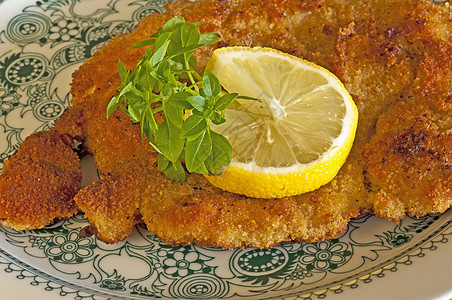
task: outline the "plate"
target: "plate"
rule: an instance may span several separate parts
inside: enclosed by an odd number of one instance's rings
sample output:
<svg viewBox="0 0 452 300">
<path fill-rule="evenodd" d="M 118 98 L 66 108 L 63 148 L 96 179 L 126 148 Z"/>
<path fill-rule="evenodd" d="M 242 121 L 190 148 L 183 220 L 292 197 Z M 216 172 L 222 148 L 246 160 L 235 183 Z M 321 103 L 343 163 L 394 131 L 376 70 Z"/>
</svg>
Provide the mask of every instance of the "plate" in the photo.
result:
<svg viewBox="0 0 452 300">
<path fill-rule="evenodd" d="M 452 298 L 451 276 L 452 226 L 452 210 L 440 215 L 429 215 L 418 219 L 405 217 L 399 225 L 367 214 L 351 221 L 346 232 L 337 238 L 312 244 L 285 244 L 267 250 L 249 249 L 224 250 L 219 248 L 174 247 L 164 244 L 152 233 L 138 225 L 132 235 L 120 244 L 107 245 L 93 238 L 79 238 L 78 231 L 88 223 L 80 215 L 41 230 L 16 231 L 0 226 L 0 285 L 3 295 L 14 294 L 15 299 L 43 298 L 88 299 L 152 299 L 156 298 L 223 299 L 358 299 L 365 294 L 369 298 Z M 76 0 L 0 1 L 0 164 L 9 156 L 28 135 L 38 130 L 48 129 L 70 103 L 69 88 L 71 73 L 113 35 L 130 31 L 144 15 L 163 11 L 164 0 Z"/>
</svg>

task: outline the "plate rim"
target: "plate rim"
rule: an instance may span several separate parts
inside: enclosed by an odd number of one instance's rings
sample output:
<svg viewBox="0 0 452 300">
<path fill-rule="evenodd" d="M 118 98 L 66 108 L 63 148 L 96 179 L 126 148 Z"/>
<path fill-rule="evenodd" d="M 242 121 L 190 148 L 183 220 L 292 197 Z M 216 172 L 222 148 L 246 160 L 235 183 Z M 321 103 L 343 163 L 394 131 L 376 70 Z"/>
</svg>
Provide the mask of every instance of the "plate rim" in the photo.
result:
<svg viewBox="0 0 452 300">
<path fill-rule="evenodd" d="M 272 295 L 260 298 L 269 300 L 272 299 L 292 299 L 294 296 L 297 299 L 309 299 L 315 295 L 323 295 L 327 296 L 340 290 L 343 292 L 345 288 L 353 288 L 352 285 L 367 284 L 374 283 L 379 274 L 393 273 L 392 270 L 400 265 L 404 265 L 407 257 L 410 262 L 413 258 L 417 262 L 426 255 L 430 255 L 437 249 L 432 249 L 432 246 L 445 244 L 441 241 L 449 236 L 452 237 L 452 217 L 443 224 L 428 235 L 416 243 L 392 257 L 362 271 L 346 277 L 340 280 L 333 281 L 304 291 L 300 291 L 286 294 L 281 297 Z M 41 281 L 33 280 L 39 284 L 33 286 L 38 286 L 44 284 L 55 283 L 59 285 L 58 289 L 64 293 L 63 289 L 68 287 L 74 291 L 77 295 L 80 293 L 89 293 L 93 296 L 110 297 L 114 297 L 114 299 L 123 299 L 127 300 L 134 299 L 133 296 L 128 297 L 118 296 L 108 291 L 95 290 L 91 288 L 82 286 L 54 276 L 36 268 L 18 259 L 0 247 L 0 265 L 5 273 L 4 265 L 7 264 L 9 269 L 16 273 L 26 271 L 46 281 Z M 245 299 L 249 297 L 240 296 L 228 299 Z M 22 269 L 21 270 L 9 268 L 11 264 Z M 25 279 L 28 277 L 24 276 L 17 279 Z M 56 290 L 53 286 L 50 292 Z M 157 298 L 147 298 L 150 299 L 159 299 Z"/>
</svg>

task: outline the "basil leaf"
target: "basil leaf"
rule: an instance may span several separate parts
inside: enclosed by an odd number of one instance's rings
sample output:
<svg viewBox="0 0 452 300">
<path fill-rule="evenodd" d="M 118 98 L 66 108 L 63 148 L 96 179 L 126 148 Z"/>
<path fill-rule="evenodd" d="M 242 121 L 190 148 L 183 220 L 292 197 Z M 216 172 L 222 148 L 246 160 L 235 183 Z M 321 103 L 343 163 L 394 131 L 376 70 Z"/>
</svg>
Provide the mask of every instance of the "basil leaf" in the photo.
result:
<svg viewBox="0 0 452 300">
<path fill-rule="evenodd" d="M 212 149 L 212 141 L 208 132 L 204 131 L 195 139 L 186 143 L 185 152 L 185 159 L 187 170 L 190 172 L 197 170 L 209 155 Z"/>
<path fill-rule="evenodd" d="M 197 21 L 199 22 L 194 22 L 191 24 L 195 24 L 193 25 L 197 26 L 201 25 L 207 22 L 205 21 Z"/>
<path fill-rule="evenodd" d="M 151 57 L 153 53 L 153 51 L 150 47 L 146 47 L 148 48 L 145 48 L 145 54 L 143 58 L 140 62 L 139 64 L 139 66 L 141 62 L 147 60 L 149 60 Z"/>
<path fill-rule="evenodd" d="M 121 105 L 121 101 L 120 100 L 119 95 L 116 95 L 113 97 L 112 98 L 107 106 L 107 118 L 109 118 L 117 108 Z"/>
<path fill-rule="evenodd" d="M 143 96 L 141 92 L 134 87 L 131 87 L 129 91 L 123 94 L 124 97 L 130 102 L 134 102 L 143 100 Z"/>
<path fill-rule="evenodd" d="M 134 90 L 133 82 L 129 82 L 120 92 L 118 95 L 118 99 L 121 99 L 125 94 Z"/>
<path fill-rule="evenodd" d="M 185 141 L 186 140 L 181 137 L 181 129 L 175 126 L 170 122 L 171 123 L 168 123 L 170 138 L 170 142 L 169 144 L 171 152 L 171 158 L 173 162 L 177 160 L 178 160 L 179 157 L 184 147 Z"/>
<path fill-rule="evenodd" d="M 163 60 L 166 54 L 166 53 L 169 43 L 168 39 L 157 51 L 153 53 L 152 57 L 150 59 L 150 64 L 154 67 Z"/>
<path fill-rule="evenodd" d="M 192 55 L 192 57 L 191 55 L 188 61 L 189 62 L 189 66 L 193 71 L 194 69 L 194 74 L 197 74 L 198 70 L 197 61 L 196 57 Z"/>
<path fill-rule="evenodd" d="M 204 163 L 202 164 L 201 164 L 199 168 L 193 171 L 193 173 L 204 174 L 208 174 L 209 172 Z"/>
<path fill-rule="evenodd" d="M 157 146 L 165 157 L 172 162 L 176 162 L 178 159 L 184 145 L 185 140 L 180 137 L 180 130 L 170 123 L 165 120 L 158 128 L 155 134 L 155 142 Z"/>
<path fill-rule="evenodd" d="M 213 32 L 209 32 L 205 33 L 202 33 L 200 37 L 199 44 L 201 44 L 203 46 L 207 46 L 215 43 L 221 40 L 221 36 L 217 33 Z"/>
<path fill-rule="evenodd" d="M 147 39 L 139 42 L 128 48 L 131 49 L 137 48 L 153 45 L 155 41 L 155 39 L 151 38 L 153 39 Z"/>
<path fill-rule="evenodd" d="M 146 105 L 147 104 L 138 102 L 136 103 L 129 103 L 128 108 L 129 115 L 134 123 L 139 122 L 140 122 L 142 118 L 141 116 L 144 114 L 144 110 L 146 109 Z"/>
<path fill-rule="evenodd" d="M 118 61 L 118 72 L 121 79 L 121 81 L 126 81 L 129 72 L 124 65 L 120 59 Z"/>
<path fill-rule="evenodd" d="M 178 92 L 180 93 L 173 94 L 169 100 L 169 102 L 176 106 L 186 110 L 190 110 L 194 108 L 193 107 L 186 99 L 192 95 L 188 92 Z"/>
<path fill-rule="evenodd" d="M 153 48 L 153 53 L 155 54 L 161 48 L 165 46 L 165 44 L 169 43 L 169 40 L 171 36 L 171 33 L 167 32 L 163 33 L 155 40 Z M 166 49 L 165 52 L 166 54 Z"/>
<path fill-rule="evenodd" d="M 170 32 L 174 31 L 174 29 L 180 26 L 185 23 L 185 19 L 183 17 L 179 16 L 176 16 L 166 22 L 162 27 L 162 31 L 165 32 Z"/>
<path fill-rule="evenodd" d="M 211 121 L 216 125 L 220 125 L 224 123 L 225 123 L 226 119 L 220 114 L 218 112 L 214 112 L 210 117 Z"/>
<path fill-rule="evenodd" d="M 154 146 L 151 142 L 151 141 L 155 140 L 154 135 L 158 129 L 158 125 L 157 125 L 152 112 L 151 107 L 147 106 L 142 116 L 141 117 L 142 119 L 140 120 L 141 126 L 141 131 L 142 135 L 144 134 L 148 141 Z M 157 146 L 153 147 L 159 152 L 161 152 L 158 148 Z"/>
<path fill-rule="evenodd" d="M 164 83 L 161 89 L 160 95 L 161 94 L 165 100 L 171 96 L 173 92 L 175 86 L 173 85 L 175 84 L 168 83 Z"/>
<path fill-rule="evenodd" d="M 146 60 L 143 64 L 143 68 L 142 66 L 139 76 L 138 77 L 137 87 L 139 85 L 142 89 L 144 91 L 152 91 L 154 87 L 155 83 L 155 78 L 149 75 L 153 68 L 152 67 L 149 62 L 149 61 Z"/>
<path fill-rule="evenodd" d="M 180 62 L 181 59 L 184 59 L 183 54 L 192 54 L 194 51 L 202 46 L 201 44 L 193 44 L 195 45 L 191 45 L 184 47 L 180 48 L 176 51 L 172 53 L 167 57 L 171 59 L 172 59 L 178 62 Z M 179 58 L 176 58 L 177 57 Z"/>
<path fill-rule="evenodd" d="M 163 171 L 164 170 L 167 168 L 170 162 L 164 155 L 160 154 L 158 156 L 158 168 Z"/>
<path fill-rule="evenodd" d="M 169 61 L 162 61 L 162 62 L 158 64 L 157 71 L 157 75 L 165 82 L 169 82 L 170 80 L 168 79 L 172 76 L 173 77 L 175 76 L 171 74 L 171 65 Z"/>
<path fill-rule="evenodd" d="M 187 101 L 197 110 L 201 112 L 204 110 L 206 100 L 204 97 L 200 96 L 189 96 L 191 97 L 187 97 Z"/>
<path fill-rule="evenodd" d="M 190 23 L 181 24 L 183 25 L 179 27 L 180 32 L 176 33 L 176 37 L 179 38 L 179 33 L 180 35 L 180 45 L 183 47 L 189 46 L 193 45 L 198 44 L 200 37 L 200 33 L 198 27 L 195 25 Z"/>
<path fill-rule="evenodd" d="M 184 115 L 183 109 L 172 104 L 172 102 L 167 102 L 165 106 L 165 110 L 164 111 L 166 119 L 170 122 L 175 126 L 180 129 L 182 128 L 183 121 Z"/>
<path fill-rule="evenodd" d="M 152 128 L 151 128 L 149 123 L 143 122 L 141 124 L 141 134 L 143 139 L 143 135 L 148 141 L 152 141 L 154 138 L 153 132 Z M 156 151 L 160 152 L 160 151 L 157 146 L 154 147 L 155 146 L 151 143 L 152 147 L 153 146 Z"/>
<path fill-rule="evenodd" d="M 236 93 L 229 93 L 231 94 L 226 94 L 222 96 L 219 98 L 218 99 L 215 106 L 215 110 L 221 111 L 226 109 L 232 102 L 233 100 L 237 98 L 238 94 Z"/>
<path fill-rule="evenodd" d="M 222 173 L 225 166 L 229 165 L 231 161 L 232 153 L 232 148 L 228 140 L 223 136 L 215 132 L 211 131 L 212 146 L 212 150 L 210 154 L 206 159 L 204 163 L 209 172 L 209 173 L 218 175 Z"/>
<path fill-rule="evenodd" d="M 152 110 L 148 105 L 147 108 L 146 108 L 143 120 L 143 122 L 147 123 L 155 132 L 158 128 L 158 126 L 155 120 L 154 115 Z"/>
<path fill-rule="evenodd" d="M 164 174 L 168 177 L 175 180 L 182 182 L 185 181 L 185 171 L 183 167 L 180 162 L 178 160 L 174 162 L 170 162 L 165 170 L 163 170 Z"/>
<path fill-rule="evenodd" d="M 185 121 L 182 125 L 182 129 L 181 136 L 184 137 L 192 136 L 200 134 L 202 131 L 206 130 L 207 124 L 207 123 L 204 117 L 199 115 L 190 115 Z"/>
<path fill-rule="evenodd" d="M 204 93 L 205 93 L 207 97 L 210 97 L 215 96 L 219 94 L 221 90 L 221 86 L 219 81 L 217 77 L 210 72 L 211 71 L 206 70 L 204 73 L 203 79 L 202 80 Z"/>
<path fill-rule="evenodd" d="M 169 160 L 173 162 L 176 160 L 172 155 L 171 150 L 170 139 L 170 135 L 169 131 L 168 124 L 167 122 L 163 122 L 159 127 L 155 134 L 155 142 L 157 146 L 165 157 Z"/>
<path fill-rule="evenodd" d="M 133 83 L 137 80 L 136 79 L 140 72 L 142 67 L 143 66 L 139 65 L 130 73 L 129 74 L 128 79 L 128 83 Z"/>
</svg>

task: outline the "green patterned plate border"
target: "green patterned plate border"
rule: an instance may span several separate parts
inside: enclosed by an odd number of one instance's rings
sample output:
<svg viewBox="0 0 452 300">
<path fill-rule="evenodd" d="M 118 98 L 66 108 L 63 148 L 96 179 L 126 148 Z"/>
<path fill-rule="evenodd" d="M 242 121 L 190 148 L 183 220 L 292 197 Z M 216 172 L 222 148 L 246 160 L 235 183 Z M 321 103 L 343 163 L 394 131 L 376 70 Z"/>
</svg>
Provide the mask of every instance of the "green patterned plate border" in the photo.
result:
<svg viewBox="0 0 452 300">
<path fill-rule="evenodd" d="M 389 274 L 397 281 L 397 274 L 404 273 L 403 269 L 414 264 L 422 271 L 420 258 L 433 255 L 438 248 L 452 249 L 452 210 L 442 215 L 430 215 L 418 219 L 405 217 L 399 225 L 371 216 L 362 216 L 353 220 L 345 233 L 335 239 L 312 244 L 285 244 L 267 250 L 247 249 L 225 250 L 217 248 L 173 247 L 164 244 L 153 234 L 140 225 L 126 241 L 113 245 L 107 245 L 92 238 L 80 238 L 76 232 L 88 223 L 80 215 L 41 230 L 16 231 L 0 225 L 0 271 L 28 283 L 37 291 L 47 291 L 57 295 L 77 299 L 202 299 L 300 299 L 347 298 L 347 290 L 358 290 L 370 283 L 378 289 L 382 287 L 375 278 L 382 278 Z M 15 150 L 25 137 L 36 131 L 49 128 L 69 104 L 70 98 L 68 94 L 71 73 L 113 35 L 129 31 L 144 16 L 153 12 L 162 12 L 165 0 L 74 0 L 6 1 L 0 0 L 0 102 L 0 167 L 9 154 Z M 437 257 L 446 264 L 452 265 L 449 257 Z M 452 292 L 446 285 L 439 295 Z"/>
<path fill-rule="evenodd" d="M 359 226 L 363 223 L 381 223 L 376 217 L 364 216 L 353 221 L 348 231 L 339 239 L 324 243 L 297 245 L 283 245 L 275 248 L 275 252 L 288 253 L 288 257 L 273 264 L 275 272 L 261 276 L 250 276 L 245 264 L 241 263 L 240 257 L 247 259 L 247 252 L 264 253 L 264 257 L 273 255 L 267 250 L 222 250 L 215 248 L 200 249 L 195 247 L 170 247 L 163 244 L 151 233 L 139 226 L 130 240 L 117 247 L 106 247 L 99 242 L 97 252 L 103 257 L 142 247 L 146 242 L 147 254 L 165 252 L 160 261 L 162 265 L 157 272 L 163 279 L 166 271 L 176 264 L 170 264 L 171 260 L 183 262 L 207 264 L 212 258 L 221 260 L 220 254 L 213 257 L 219 251 L 229 258 L 229 268 L 242 271 L 233 277 L 216 274 L 215 278 L 232 283 L 241 277 L 241 282 L 253 281 L 251 286 L 264 286 L 271 287 L 260 292 L 260 299 L 288 299 L 295 296 L 299 299 L 321 299 L 330 294 L 337 295 L 343 293 L 347 288 L 356 289 L 363 283 L 371 283 L 376 278 L 382 278 L 388 273 L 393 273 L 403 266 L 409 266 L 416 260 L 428 255 L 439 247 L 449 242 L 452 234 L 452 222 L 450 211 L 447 216 L 431 216 L 417 220 L 405 218 L 402 226 L 397 226 L 396 230 L 382 231 L 383 234 L 398 234 L 397 238 L 385 241 L 393 245 L 404 246 L 404 251 L 396 251 L 392 254 L 377 256 L 378 263 L 363 266 L 344 273 L 339 280 L 322 283 L 324 277 L 311 287 L 300 289 L 293 288 L 295 282 L 301 282 L 309 277 L 309 269 L 313 271 L 311 277 L 320 276 L 322 270 L 331 275 L 342 268 L 332 266 L 331 254 L 336 254 L 343 257 L 347 256 L 345 249 L 368 247 L 372 251 L 392 251 L 382 243 L 375 242 L 383 237 L 376 233 L 371 243 L 356 240 L 355 235 L 361 235 Z M 87 284 L 79 285 L 74 280 L 68 281 L 36 268 L 21 259 L 16 250 L 13 256 L 5 250 L 0 250 L 0 264 L 6 273 L 16 273 L 16 278 L 29 281 L 31 285 L 44 285 L 46 291 L 54 291 L 63 296 L 74 295 L 74 299 L 96 299 L 103 297 L 118 299 L 140 299 L 140 292 L 132 292 L 128 295 L 114 292 L 125 288 L 126 278 L 116 274 L 115 280 L 111 279 L 97 280 L 104 289 L 89 288 Z M 79 228 L 85 221 L 79 216 L 71 220 L 48 228 L 47 232 L 35 231 L 31 234 L 27 232 L 15 232 L 7 228 L 3 228 L 7 236 L 5 240 L 33 253 L 34 258 L 49 259 L 55 263 L 61 262 L 63 258 L 50 255 L 37 255 L 36 247 L 42 250 L 55 248 L 55 244 L 48 242 L 66 236 L 66 240 L 60 243 L 60 255 L 65 243 L 78 240 L 80 245 L 94 245 L 98 242 L 91 238 L 89 243 L 82 243 L 74 235 L 74 229 Z M 179 272 L 186 270 L 188 274 L 181 274 L 173 283 L 196 274 L 203 287 L 205 280 L 213 279 L 209 270 L 190 274 L 190 268 L 179 268 Z M 416 231 L 422 230 L 429 233 L 414 243 L 404 243 L 409 234 L 401 228 L 410 228 Z M 274 295 L 273 290 L 278 280 L 281 287 L 291 280 L 291 290 L 283 289 L 287 293 Z M 173 290 L 174 295 L 145 295 L 155 297 L 182 296 Z M 226 293 L 226 287 L 217 285 L 217 293 Z M 224 263 L 208 264 L 214 268 L 226 267 Z M 310 249 L 317 253 L 317 260 L 313 260 L 314 264 L 309 263 L 313 253 Z M 443 224 L 432 230 L 432 220 Z M 321 262 L 330 262 L 328 268 L 322 268 Z M 289 266 L 289 272 L 282 272 L 281 266 Z M 235 298 L 249 298 L 250 295 L 235 295 Z M 363 250 L 354 255 L 359 261 L 359 255 L 364 255 Z M 330 254 L 329 261 L 320 257 Z M 102 268 L 102 264 L 95 264 L 94 269 Z M 366 259 L 376 259 L 369 255 Z M 68 271 L 60 269 L 61 274 Z M 329 252 L 320 253 L 328 248 Z M 296 262 L 292 261 L 294 257 L 298 258 Z M 139 241 L 143 237 L 147 241 Z M 347 263 L 352 263 L 352 257 Z M 26 246 L 27 240 L 31 245 Z M 187 257 L 194 254 L 192 259 Z M 190 299 L 197 299 L 191 295 Z M 304 261 L 305 266 L 300 268 Z"/>
</svg>

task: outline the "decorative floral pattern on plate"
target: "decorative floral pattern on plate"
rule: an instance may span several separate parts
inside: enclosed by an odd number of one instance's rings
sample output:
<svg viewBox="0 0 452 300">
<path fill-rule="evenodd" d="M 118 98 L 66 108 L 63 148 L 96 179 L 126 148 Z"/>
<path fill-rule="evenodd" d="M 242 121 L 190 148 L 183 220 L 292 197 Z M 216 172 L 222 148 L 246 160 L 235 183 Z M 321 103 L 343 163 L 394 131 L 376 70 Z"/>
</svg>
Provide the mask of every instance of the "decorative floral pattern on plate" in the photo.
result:
<svg viewBox="0 0 452 300">
<path fill-rule="evenodd" d="M 449 241 L 452 231 L 452 211 L 441 215 L 432 215 L 417 219 L 406 217 L 399 225 L 370 216 L 362 216 L 352 221 L 345 233 L 338 238 L 311 244 L 285 244 L 267 250 L 249 249 L 224 250 L 218 248 L 174 247 L 164 244 L 153 234 L 140 225 L 126 241 L 113 245 L 107 245 L 91 237 L 79 238 L 78 231 L 88 223 L 81 215 L 41 230 L 17 231 L 0 226 L 0 271 L 16 274 L 16 278 L 28 281 L 35 286 L 45 286 L 45 290 L 78 299 L 119 298 L 123 299 L 178 298 L 198 299 L 205 298 L 225 299 L 250 297 L 262 299 L 276 297 L 322 298 L 343 292 L 346 287 L 354 289 L 365 283 L 372 282 L 373 277 L 383 277 L 387 269 L 396 272 L 399 264 L 408 264 Z M 0 31 L 0 167 L 8 156 L 31 133 L 51 127 L 55 119 L 59 117 L 70 102 L 69 87 L 72 72 L 112 36 L 131 30 L 138 21 L 147 14 L 162 11 L 165 0 L 106 0 L 94 1 L 80 0 L 46 0 L 24 3 L 0 0 L 1 14 L 7 21 Z M 12 16 L 5 16 L 6 5 L 22 8 L 21 12 Z"/>
</svg>

